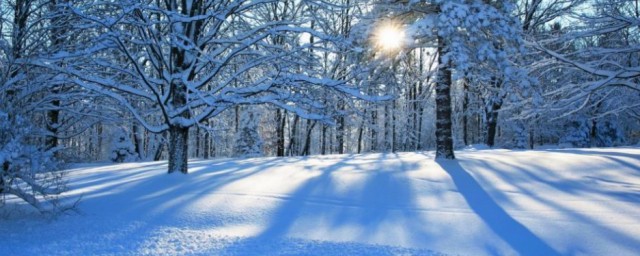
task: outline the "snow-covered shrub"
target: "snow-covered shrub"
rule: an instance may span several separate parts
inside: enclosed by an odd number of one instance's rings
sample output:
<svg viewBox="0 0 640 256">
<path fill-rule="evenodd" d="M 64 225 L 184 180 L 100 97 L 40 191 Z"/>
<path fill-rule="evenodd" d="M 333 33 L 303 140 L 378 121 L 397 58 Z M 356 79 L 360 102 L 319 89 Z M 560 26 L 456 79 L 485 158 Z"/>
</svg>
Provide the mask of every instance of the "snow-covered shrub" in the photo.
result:
<svg viewBox="0 0 640 256">
<path fill-rule="evenodd" d="M 589 135 L 590 129 L 585 121 L 574 121 L 566 125 L 566 132 L 564 136 L 559 139 L 559 145 L 563 147 L 579 147 L 581 148 L 590 146 L 590 139 Z"/>
<path fill-rule="evenodd" d="M 110 152 L 111 152 L 110 157 L 111 161 L 119 163 L 136 161 L 139 159 L 138 155 L 135 151 L 135 147 L 132 142 L 130 138 L 126 135 L 126 131 L 125 134 L 120 134 L 117 138 L 113 143 Z"/>
<path fill-rule="evenodd" d="M 262 139 L 258 131 L 258 126 L 260 119 L 258 114 L 254 111 L 248 110 L 243 111 L 240 120 L 238 131 L 236 138 L 235 155 L 243 157 L 255 157 L 262 156 L 263 152 L 262 148 L 263 144 Z"/>
<path fill-rule="evenodd" d="M 67 189 L 63 179 L 64 172 L 60 171 L 60 163 L 55 160 L 54 153 L 56 149 L 45 150 L 29 143 L 31 135 L 35 130 L 28 120 L 18 116 L 12 116 L 0 110 L 0 205 L 5 205 L 6 199 L 11 196 L 17 197 L 33 206 L 42 213 L 57 213 L 73 207 L 63 205 L 59 199 L 59 195 Z"/>
<path fill-rule="evenodd" d="M 593 138 L 592 146 L 601 147 L 608 147 L 621 145 L 625 143 L 625 139 L 623 133 L 617 124 L 617 123 L 607 120 L 604 121 L 598 122 L 597 121 L 596 128 L 595 138 Z"/>
</svg>

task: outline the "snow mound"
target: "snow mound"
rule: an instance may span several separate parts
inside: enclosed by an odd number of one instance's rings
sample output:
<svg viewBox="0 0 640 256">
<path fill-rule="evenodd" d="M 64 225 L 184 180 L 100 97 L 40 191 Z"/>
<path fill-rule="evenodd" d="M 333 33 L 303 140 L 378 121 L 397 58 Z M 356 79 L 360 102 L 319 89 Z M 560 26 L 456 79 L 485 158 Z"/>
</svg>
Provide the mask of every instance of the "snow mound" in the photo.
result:
<svg viewBox="0 0 640 256">
<path fill-rule="evenodd" d="M 50 222 L 24 211 L 8 213 L 0 224 L 0 255 L 413 255 L 635 255 L 640 248 L 640 148 L 613 148 L 609 149 L 573 149 L 534 151 L 487 150 L 457 152 L 457 160 L 434 161 L 432 152 L 250 159 L 194 160 L 190 162 L 188 175 L 166 174 L 167 162 L 128 163 L 111 165 L 83 165 L 69 171 L 70 191 L 63 195 L 70 200 L 82 196 L 81 214 L 64 216 Z M 6 209 L 19 209 L 22 203 L 9 200 Z"/>
<path fill-rule="evenodd" d="M 491 149 L 491 147 L 485 144 L 471 144 L 473 145 L 468 145 L 463 148 L 464 151 L 471 151 L 486 150 Z"/>
</svg>

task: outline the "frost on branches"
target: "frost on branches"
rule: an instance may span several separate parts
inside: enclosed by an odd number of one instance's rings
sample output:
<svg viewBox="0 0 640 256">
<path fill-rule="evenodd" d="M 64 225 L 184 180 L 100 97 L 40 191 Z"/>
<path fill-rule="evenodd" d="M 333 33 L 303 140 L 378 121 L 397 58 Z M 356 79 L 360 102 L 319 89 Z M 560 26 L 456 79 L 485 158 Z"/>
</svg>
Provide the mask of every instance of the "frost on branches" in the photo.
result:
<svg viewBox="0 0 640 256">
<path fill-rule="evenodd" d="M 244 110 L 240 119 L 238 131 L 236 135 L 236 142 L 235 151 L 236 155 L 243 157 L 258 157 L 263 155 L 263 149 L 262 151 L 263 142 L 258 131 L 258 127 L 260 119 L 259 114 L 253 111 L 249 110 Z"/>
<path fill-rule="evenodd" d="M 498 112 L 502 108 L 503 100 L 510 86 L 519 85 L 525 73 L 520 71 L 514 60 L 520 55 L 522 43 L 520 25 L 516 17 L 512 15 L 514 7 L 512 3 L 504 2 L 460 0 L 445 1 L 438 0 L 434 1 L 411 1 L 412 8 L 424 14 L 411 25 L 409 30 L 412 37 L 416 38 L 420 47 L 432 47 L 437 49 L 438 61 L 436 81 L 436 158 L 454 159 L 453 146 L 451 107 L 451 87 L 457 81 L 463 79 L 467 81 L 472 89 L 485 92 L 482 97 L 485 104 L 486 136 L 486 144 L 493 147 L 498 123 Z M 438 45 L 429 45 L 436 41 Z"/>
<path fill-rule="evenodd" d="M 56 149 L 47 150 L 31 145 L 29 135 L 33 133 L 33 128 L 27 120 L 19 116 L 13 116 L 1 111 L 0 113 L 0 206 L 4 206 L 7 200 L 16 197 L 28 203 L 42 213 L 53 213 L 65 211 L 72 207 L 61 204 L 59 195 L 67 189 L 62 178 L 64 173 L 59 170 L 59 163 L 55 161 L 53 154 Z"/>
<path fill-rule="evenodd" d="M 139 158 L 138 153 L 135 152 L 135 147 L 132 142 L 128 135 L 127 137 L 125 132 L 123 130 L 123 133 L 116 137 L 116 138 L 112 145 L 110 152 L 110 159 L 114 162 L 120 163 L 125 162 L 130 162 L 137 161 Z"/>
<path fill-rule="evenodd" d="M 94 3 L 83 3 L 73 8 L 73 14 L 83 25 L 76 31 L 87 40 L 85 45 L 70 48 L 75 61 L 68 61 L 67 56 L 52 58 L 50 67 L 71 77 L 75 83 L 86 89 L 106 96 L 129 111 L 134 118 L 150 132 L 169 134 L 168 173 L 188 173 L 187 163 L 189 148 L 189 135 L 192 128 L 214 119 L 226 111 L 237 106 L 267 104 L 281 108 L 309 119 L 320 120 L 328 119 L 322 99 L 314 97 L 320 91 L 336 93 L 362 100 L 375 101 L 381 97 L 364 95 L 357 84 L 351 84 L 342 79 L 329 79 L 321 72 L 310 70 L 300 72 L 321 56 L 320 51 L 340 51 L 344 40 L 316 31 L 308 25 L 314 14 L 306 1 L 296 3 L 295 8 L 301 10 L 300 17 L 275 21 L 270 18 L 273 7 L 289 9 L 294 6 L 278 5 L 278 1 L 219 1 L 211 0 L 129 1 L 120 0 Z M 314 43 L 302 43 L 299 39 L 304 36 L 314 36 Z"/>
</svg>

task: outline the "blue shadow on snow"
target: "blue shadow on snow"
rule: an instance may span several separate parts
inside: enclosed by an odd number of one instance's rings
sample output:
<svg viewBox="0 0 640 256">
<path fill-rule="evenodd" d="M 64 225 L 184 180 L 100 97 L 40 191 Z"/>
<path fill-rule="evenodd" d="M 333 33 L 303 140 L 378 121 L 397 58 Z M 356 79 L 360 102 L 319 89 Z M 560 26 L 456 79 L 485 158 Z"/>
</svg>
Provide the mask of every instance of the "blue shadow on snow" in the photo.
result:
<svg viewBox="0 0 640 256">
<path fill-rule="evenodd" d="M 512 217 L 494 201 L 491 197 L 473 177 L 459 164 L 457 160 L 439 160 L 435 160 L 450 176 L 456 187 L 469 206 L 487 225 L 491 230 L 514 249 L 519 255 L 558 255 L 560 254 L 539 238 L 526 227 Z"/>
</svg>

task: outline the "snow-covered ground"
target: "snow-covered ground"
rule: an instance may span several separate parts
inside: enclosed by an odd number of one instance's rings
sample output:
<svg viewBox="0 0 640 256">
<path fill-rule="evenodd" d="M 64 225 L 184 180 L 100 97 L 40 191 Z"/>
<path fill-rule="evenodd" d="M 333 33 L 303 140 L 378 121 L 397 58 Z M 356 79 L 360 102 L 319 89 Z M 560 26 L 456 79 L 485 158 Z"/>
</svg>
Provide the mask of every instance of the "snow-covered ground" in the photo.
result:
<svg viewBox="0 0 640 256">
<path fill-rule="evenodd" d="M 190 162 L 190 175 L 166 174 L 166 161 L 96 166 L 87 165 L 70 170 L 68 197 L 83 197 L 78 209 L 82 212 L 47 221 L 34 214 L 11 215 L 0 219 L 0 255 L 517 255 L 637 255 L 640 251 L 640 148 L 617 148 L 613 149 L 575 149 L 528 151 L 490 150 L 457 151 L 457 161 L 434 161 L 432 152 L 275 158 L 235 159 Z"/>
</svg>

